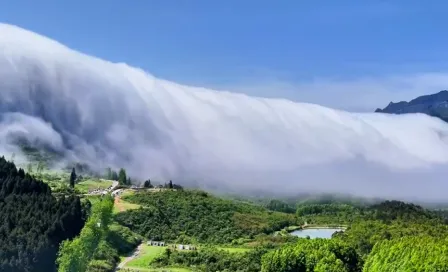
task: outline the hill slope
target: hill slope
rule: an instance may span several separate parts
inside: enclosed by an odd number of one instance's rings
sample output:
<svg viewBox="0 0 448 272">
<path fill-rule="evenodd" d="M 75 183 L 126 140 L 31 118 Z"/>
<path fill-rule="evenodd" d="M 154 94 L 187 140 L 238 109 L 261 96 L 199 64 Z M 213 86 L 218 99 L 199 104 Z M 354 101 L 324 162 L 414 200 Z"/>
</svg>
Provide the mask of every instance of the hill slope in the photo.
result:
<svg viewBox="0 0 448 272">
<path fill-rule="evenodd" d="M 404 101 L 398 102 L 396 103 L 390 102 L 388 106 L 383 109 L 378 109 L 374 112 L 387 113 L 397 114 L 414 113 L 424 113 L 431 116 L 437 117 L 447 122 L 448 122 L 448 91 L 444 90 L 434 94 L 421 96 L 414 99 L 408 102 Z"/>
<path fill-rule="evenodd" d="M 181 191 L 169 191 L 142 193 L 124 197 L 127 201 L 141 205 L 142 209 L 129 210 L 116 216 L 116 221 L 151 240 L 175 241 L 177 239 L 184 239 L 184 241 L 223 243 L 228 243 L 240 238 L 252 238 L 258 234 L 269 234 L 285 227 L 298 224 L 294 215 L 270 211 L 258 206 L 221 199 L 200 191 Z"/>
</svg>

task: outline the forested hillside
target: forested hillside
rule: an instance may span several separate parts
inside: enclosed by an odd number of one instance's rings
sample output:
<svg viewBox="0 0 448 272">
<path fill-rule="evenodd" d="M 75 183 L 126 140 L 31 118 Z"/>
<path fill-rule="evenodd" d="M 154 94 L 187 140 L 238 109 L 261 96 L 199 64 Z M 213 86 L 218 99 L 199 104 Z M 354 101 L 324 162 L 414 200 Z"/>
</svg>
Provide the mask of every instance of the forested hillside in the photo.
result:
<svg viewBox="0 0 448 272">
<path fill-rule="evenodd" d="M 297 219 L 295 215 L 271 211 L 259 206 L 221 199 L 201 191 L 177 190 L 179 191 L 167 190 L 156 193 L 140 193 L 125 197 L 125 200 L 142 205 L 143 209 L 132 210 L 118 214 L 116 218 L 117 221 L 149 239 L 174 241 L 181 238 L 191 239 L 198 242 L 221 243 L 231 243 L 234 239 L 245 238 L 252 238 L 256 235 L 262 233 L 269 234 L 284 227 L 297 224 Z"/>
<path fill-rule="evenodd" d="M 435 238 L 430 236 L 411 236 L 398 239 L 386 240 L 376 244 L 368 258 L 364 267 L 364 272 L 375 272 L 416 271 L 426 272 L 441 271 L 448 271 L 448 239 Z"/>
<path fill-rule="evenodd" d="M 411 203 L 406 203 L 399 201 L 386 201 L 366 207 L 349 207 L 345 204 L 326 204 L 298 205 L 297 216 L 304 216 L 307 220 L 315 222 L 328 222 L 332 218 L 338 222 L 344 222 L 348 224 L 348 228 L 343 232 L 336 232 L 331 240 L 324 240 L 320 239 L 312 240 L 301 239 L 296 244 L 288 245 L 267 254 L 263 258 L 263 271 L 361 271 L 369 272 L 400 271 L 448 271 L 447 263 L 448 227 L 444 219 L 439 214 Z M 351 265 L 347 263 L 349 259 L 357 262 L 350 261 Z"/>
<path fill-rule="evenodd" d="M 289 272 L 302 271 L 306 272 L 310 271 L 329 272 L 356 272 L 361 270 L 361 262 L 359 257 L 353 248 L 346 244 L 336 240 L 314 239 L 316 240 L 302 239 L 297 243 L 292 245 L 287 245 L 277 250 L 272 251 L 264 255 L 262 259 L 262 272 Z"/>
<path fill-rule="evenodd" d="M 55 262 L 59 245 L 63 240 L 72 238 L 79 234 L 84 224 L 86 215 L 81 206 L 80 198 L 74 196 L 62 197 L 58 199 L 51 195 L 51 190 L 48 185 L 35 179 L 21 169 L 17 169 L 14 163 L 8 162 L 1 156 L 0 161 L 0 271 L 14 272 L 23 271 L 40 271 L 44 272 L 55 271 L 56 267 Z"/>
<path fill-rule="evenodd" d="M 442 205 L 436 210 L 430 210 L 414 204 L 398 201 L 368 202 L 334 199 L 302 200 L 282 199 L 254 202 L 219 198 L 203 191 L 168 188 L 131 190 L 124 188 L 124 193 L 114 200 L 109 196 L 83 196 L 87 200 L 82 202 L 73 194 L 82 183 L 75 184 L 75 190 L 54 197 L 49 186 L 26 173 L 1 157 L 0 165 L 0 271 L 13 272 L 55 271 L 58 265 L 59 271 L 112 272 L 123 257 L 133 251 L 142 240 L 163 240 L 169 246 L 148 248 L 158 253 L 151 257 L 151 261 L 141 261 L 141 268 L 163 269 L 177 267 L 186 271 L 214 271 L 271 272 L 303 271 L 342 272 L 448 271 L 448 238 L 447 211 Z M 334 225 L 346 226 L 345 230 L 334 233 L 331 239 L 316 239 L 298 238 L 288 233 L 294 230 L 316 226 L 327 227 Z M 194 244 L 199 250 L 177 250 L 174 244 Z M 122 206 L 122 210 L 117 208 L 114 217 L 112 212 L 114 204 Z"/>
</svg>

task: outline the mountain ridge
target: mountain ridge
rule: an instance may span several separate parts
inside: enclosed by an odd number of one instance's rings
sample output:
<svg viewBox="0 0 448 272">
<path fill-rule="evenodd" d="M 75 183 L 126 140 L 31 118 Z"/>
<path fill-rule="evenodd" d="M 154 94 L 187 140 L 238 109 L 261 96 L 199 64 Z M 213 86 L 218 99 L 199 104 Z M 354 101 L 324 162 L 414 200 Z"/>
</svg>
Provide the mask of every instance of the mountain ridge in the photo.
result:
<svg viewBox="0 0 448 272">
<path fill-rule="evenodd" d="M 383 109 L 377 108 L 374 112 L 381 113 L 399 114 L 416 113 L 423 113 L 435 117 L 439 118 L 448 123 L 448 90 L 443 90 L 434 94 L 424 95 L 420 96 L 413 99 L 408 102 L 406 101 L 395 102 L 391 102 Z"/>
</svg>

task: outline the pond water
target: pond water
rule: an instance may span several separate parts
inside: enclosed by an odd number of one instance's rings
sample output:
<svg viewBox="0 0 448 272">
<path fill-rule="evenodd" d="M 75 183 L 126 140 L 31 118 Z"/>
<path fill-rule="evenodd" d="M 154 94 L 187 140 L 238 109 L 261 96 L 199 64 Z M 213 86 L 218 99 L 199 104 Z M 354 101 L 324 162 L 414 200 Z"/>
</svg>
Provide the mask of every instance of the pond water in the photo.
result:
<svg viewBox="0 0 448 272">
<path fill-rule="evenodd" d="M 316 238 L 327 238 L 327 239 L 331 238 L 333 233 L 343 230 L 344 229 L 338 228 L 305 228 L 307 229 L 297 230 L 292 232 L 289 234 L 296 236 L 305 238 L 305 237 L 309 236 L 311 239 Z"/>
</svg>

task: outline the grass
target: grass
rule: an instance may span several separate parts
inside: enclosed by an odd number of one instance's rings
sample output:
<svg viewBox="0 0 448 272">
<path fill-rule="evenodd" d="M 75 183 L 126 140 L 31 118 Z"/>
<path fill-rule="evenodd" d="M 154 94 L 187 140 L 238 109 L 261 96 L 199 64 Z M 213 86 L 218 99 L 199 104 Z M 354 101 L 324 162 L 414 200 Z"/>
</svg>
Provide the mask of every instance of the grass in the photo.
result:
<svg viewBox="0 0 448 272">
<path fill-rule="evenodd" d="M 112 181 L 95 179 L 86 179 L 88 180 L 84 180 L 76 184 L 75 187 L 80 193 L 88 193 L 88 192 L 99 188 L 100 189 L 106 189 L 112 186 Z"/>
<path fill-rule="evenodd" d="M 63 191 L 69 187 L 69 183 L 70 173 L 66 172 L 61 172 L 49 170 L 45 170 L 41 172 L 35 171 L 31 173 L 34 177 L 41 180 L 49 185 L 53 191 Z M 108 180 L 92 179 L 87 178 L 75 184 L 75 190 L 81 194 L 85 194 L 91 191 L 99 188 L 102 189 L 106 189 L 110 187 L 114 182 Z"/>
<path fill-rule="evenodd" d="M 148 268 L 149 270 L 149 265 L 152 260 L 163 253 L 166 248 L 167 247 L 148 246 L 150 245 L 143 244 L 139 255 L 132 260 L 127 263 L 124 268 L 135 268 L 139 269 L 144 268 Z M 148 271 L 152 271 L 154 270 L 150 270 Z"/>
<path fill-rule="evenodd" d="M 154 268 L 149 268 L 133 267 L 129 267 L 127 266 L 123 269 L 129 269 L 137 271 L 152 272 L 192 272 L 192 270 L 185 268 L 170 267 Z"/>
<path fill-rule="evenodd" d="M 114 214 L 118 214 L 116 213 L 127 211 L 125 210 L 137 209 L 141 207 L 141 205 L 132 203 L 125 201 L 120 197 L 116 197 L 115 200 L 113 211 Z"/>
<path fill-rule="evenodd" d="M 136 191 L 127 189 L 123 191 L 120 195 L 120 197 L 124 197 L 133 195 L 136 193 L 134 192 Z"/>
</svg>

